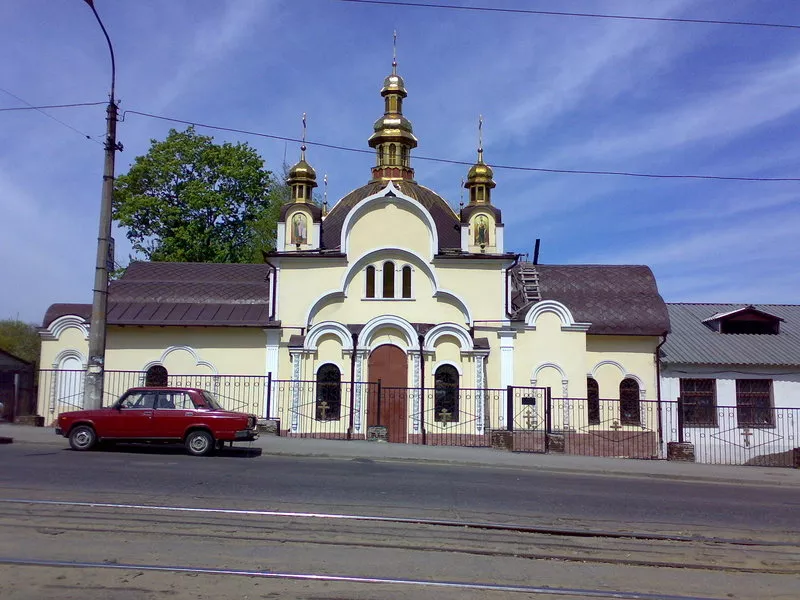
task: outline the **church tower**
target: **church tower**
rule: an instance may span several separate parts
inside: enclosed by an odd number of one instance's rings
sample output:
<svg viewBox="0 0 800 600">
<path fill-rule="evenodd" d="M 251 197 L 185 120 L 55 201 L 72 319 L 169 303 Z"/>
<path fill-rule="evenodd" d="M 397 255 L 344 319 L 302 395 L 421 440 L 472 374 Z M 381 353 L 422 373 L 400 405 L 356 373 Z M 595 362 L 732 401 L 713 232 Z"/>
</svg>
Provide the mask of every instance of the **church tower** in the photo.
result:
<svg viewBox="0 0 800 600">
<path fill-rule="evenodd" d="M 501 211 L 491 204 L 491 194 L 496 185 L 493 179 L 493 170 L 484 162 L 482 138 L 483 117 L 479 118 L 479 140 L 477 162 L 470 168 L 464 187 L 469 191 L 469 204 L 461 210 L 462 238 L 462 251 L 473 253 L 503 253 L 503 228 L 501 216 Z"/>
<path fill-rule="evenodd" d="M 295 251 L 314 250 L 320 247 L 322 211 L 313 201 L 313 189 L 317 186 L 316 173 L 312 166 L 306 161 L 306 113 L 302 117 L 303 127 L 303 134 L 300 159 L 289 171 L 286 182 L 291 191 L 291 200 L 282 207 L 278 225 L 278 233 L 277 246 L 278 251 Z"/>
<path fill-rule="evenodd" d="M 402 104 L 407 95 L 403 78 L 397 74 L 396 43 L 396 31 L 394 37 L 394 51 L 391 74 L 385 78 L 381 94 L 384 99 L 385 107 L 384 115 L 374 123 L 374 132 L 368 141 L 370 147 L 374 148 L 377 154 L 376 165 L 372 170 L 372 182 L 407 180 L 413 182 L 414 171 L 411 165 L 411 150 L 417 147 L 417 139 L 414 135 L 411 123 L 402 113 Z"/>
</svg>

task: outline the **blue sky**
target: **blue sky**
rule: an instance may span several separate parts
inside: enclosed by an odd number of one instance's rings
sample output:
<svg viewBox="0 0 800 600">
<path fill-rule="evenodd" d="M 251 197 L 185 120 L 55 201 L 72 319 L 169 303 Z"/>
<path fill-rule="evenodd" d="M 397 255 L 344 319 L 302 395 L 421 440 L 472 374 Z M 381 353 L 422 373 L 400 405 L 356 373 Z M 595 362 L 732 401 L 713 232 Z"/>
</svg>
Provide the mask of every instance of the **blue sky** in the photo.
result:
<svg viewBox="0 0 800 600">
<path fill-rule="evenodd" d="M 483 113 L 486 159 L 488 163 L 551 168 L 764 177 L 800 177 L 800 30 L 515 15 L 362 5 L 328 0 L 95 0 L 114 44 L 117 60 L 117 95 L 126 109 L 290 137 L 299 137 L 301 112 L 308 112 L 309 140 L 366 149 L 373 121 L 383 112 L 378 89 L 391 67 L 392 30 L 398 29 L 398 61 L 410 94 L 404 108 L 420 141 L 417 155 L 474 160 L 478 115 Z M 800 182 L 726 182 L 533 173 L 495 169 L 494 203 L 504 211 L 507 250 L 532 253 L 535 238 L 542 238 L 542 263 L 650 264 L 666 301 L 800 303 Z M 104 106 L 47 111 L 94 141 L 36 111 L 0 112 L 0 317 L 39 322 L 52 302 L 90 302 L 103 162 Z M 36 105 L 106 100 L 111 68 L 105 39 L 83 0 L 0 2 L 0 88 Z M 447 2 L 454 4 L 800 24 L 800 3 L 777 0 L 515 0 Z M 330 202 L 368 181 L 373 156 L 311 147 L 307 156 L 319 174 L 328 173 Z M 171 124 L 128 114 L 117 133 L 126 150 L 117 156 L 117 173 L 124 173 L 134 158 L 146 152 L 151 138 L 163 139 Z M 458 206 L 465 167 L 416 160 L 416 179 Z M 248 141 L 274 170 L 299 156 L 296 144 L 217 132 L 215 140 Z M 122 231 L 116 231 L 118 261 L 126 262 L 129 248 Z M 0 90 L 0 108 L 22 103 Z"/>
</svg>

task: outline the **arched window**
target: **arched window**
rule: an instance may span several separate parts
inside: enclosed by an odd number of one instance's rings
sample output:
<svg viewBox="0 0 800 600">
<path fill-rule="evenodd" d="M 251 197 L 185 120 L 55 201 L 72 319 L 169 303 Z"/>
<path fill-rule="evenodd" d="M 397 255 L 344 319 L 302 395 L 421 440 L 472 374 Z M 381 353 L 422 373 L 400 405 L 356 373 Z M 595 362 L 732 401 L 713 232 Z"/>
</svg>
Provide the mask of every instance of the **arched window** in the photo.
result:
<svg viewBox="0 0 800 600">
<path fill-rule="evenodd" d="M 383 298 L 394 298 L 395 296 L 394 292 L 395 286 L 395 267 L 393 262 L 388 261 L 383 264 Z"/>
<path fill-rule="evenodd" d="M 478 186 L 477 189 L 477 202 L 484 202 L 485 200 L 485 191 L 484 186 Z"/>
<path fill-rule="evenodd" d="M 393 166 L 397 165 L 397 152 L 396 145 L 394 144 L 390 144 L 389 151 L 389 164 Z"/>
<path fill-rule="evenodd" d="M 145 376 L 145 386 L 150 387 L 163 387 L 168 385 L 168 371 L 163 365 L 154 365 L 147 369 Z"/>
<path fill-rule="evenodd" d="M 407 265 L 402 268 L 402 298 L 412 298 L 411 281 L 411 277 L 412 271 L 410 266 Z"/>
<path fill-rule="evenodd" d="M 402 113 L 402 104 L 403 100 L 402 97 L 397 96 L 397 111 L 398 113 Z"/>
<path fill-rule="evenodd" d="M 629 378 L 625 378 L 620 384 L 620 422 L 625 425 L 637 425 L 641 424 L 640 416 L 639 391 L 639 386 L 636 380 Z"/>
<path fill-rule="evenodd" d="M 402 166 L 408 167 L 409 165 L 408 155 L 409 151 L 407 147 L 405 146 L 401 146 L 401 160 Z"/>
<path fill-rule="evenodd" d="M 325 364 L 320 367 L 317 372 L 317 376 L 315 416 L 316 420 L 327 421 L 340 419 L 341 409 L 341 374 L 339 369 L 336 365 L 330 364 Z"/>
<path fill-rule="evenodd" d="M 370 265 L 366 269 L 366 298 L 375 298 L 375 267 Z"/>
<path fill-rule="evenodd" d="M 599 389 L 598 382 L 593 378 L 589 377 L 587 380 L 587 408 L 588 424 L 592 425 L 596 425 L 600 423 L 600 412 Z"/>
<path fill-rule="evenodd" d="M 435 396 L 434 417 L 436 422 L 458 422 L 459 418 L 459 374 L 455 367 L 451 365 L 443 365 L 436 369 L 435 376 Z"/>
</svg>

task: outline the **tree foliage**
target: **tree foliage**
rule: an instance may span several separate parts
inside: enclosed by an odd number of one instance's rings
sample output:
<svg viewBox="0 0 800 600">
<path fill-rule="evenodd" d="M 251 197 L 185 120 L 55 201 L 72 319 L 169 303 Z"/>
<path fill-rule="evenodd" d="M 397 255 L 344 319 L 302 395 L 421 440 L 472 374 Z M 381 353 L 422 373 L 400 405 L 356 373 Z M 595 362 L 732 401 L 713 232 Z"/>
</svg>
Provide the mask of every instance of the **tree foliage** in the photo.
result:
<svg viewBox="0 0 800 600">
<path fill-rule="evenodd" d="M 0 348 L 13 355 L 26 361 L 38 363 L 40 355 L 40 350 L 41 340 L 35 325 L 27 323 L 14 319 L 0 320 Z"/>
<path fill-rule="evenodd" d="M 218 262 L 258 262 L 262 250 L 274 247 L 276 224 L 285 188 L 264 166 L 264 162 L 255 150 L 246 143 L 214 144 L 213 137 L 197 134 L 192 126 L 180 133 L 172 128 L 164 141 L 152 140 L 148 153 L 135 159 L 128 173 L 116 179 L 113 214 L 115 220 L 127 230 L 127 236 L 136 252 L 153 261 Z"/>
</svg>

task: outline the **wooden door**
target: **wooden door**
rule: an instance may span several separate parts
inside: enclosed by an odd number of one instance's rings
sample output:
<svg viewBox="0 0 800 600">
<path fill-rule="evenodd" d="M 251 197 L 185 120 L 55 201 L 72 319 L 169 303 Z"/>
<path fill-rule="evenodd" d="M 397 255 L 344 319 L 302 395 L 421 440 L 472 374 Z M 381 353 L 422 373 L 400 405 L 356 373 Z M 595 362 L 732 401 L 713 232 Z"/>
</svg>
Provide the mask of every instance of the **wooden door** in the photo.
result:
<svg viewBox="0 0 800 600">
<path fill-rule="evenodd" d="M 380 398 L 377 394 L 377 385 L 371 386 L 374 392 L 370 394 L 367 409 L 367 426 L 382 425 L 387 427 L 388 442 L 406 443 L 407 439 L 408 389 L 408 367 L 406 354 L 397 346 L 389 345 L 382 345 L 371 352 L 368 362 L 368 380 L 375 385 L 380 379 Z"/>
</svg>

